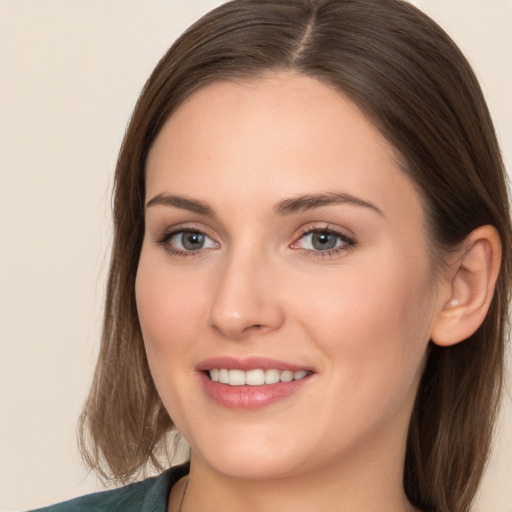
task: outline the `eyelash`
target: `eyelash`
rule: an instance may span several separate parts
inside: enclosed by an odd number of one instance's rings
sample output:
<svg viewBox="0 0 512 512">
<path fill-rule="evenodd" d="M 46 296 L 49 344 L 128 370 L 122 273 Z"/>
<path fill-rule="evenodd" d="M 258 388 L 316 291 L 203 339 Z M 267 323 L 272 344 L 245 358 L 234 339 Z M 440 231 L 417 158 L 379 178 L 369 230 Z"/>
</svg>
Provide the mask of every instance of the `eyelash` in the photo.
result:
<svg viewBox="0 0 512 512">
<path fill-rule="evenodd" d="M 357 244 L 356 240 L 340 230 L 336 230 L 329 227 L 306 226 L 301 232 L 294 242 L 289 246 L 293 249 L 301 250 L 307 256 L 318 258 L 323 258 L 336 257 L 342 253 L 354 248 Z M 174 236 L 185 233 L 195 233 L 214 240 L 203 231 L 194 227 L 180 226 L 179 228 L 166 232 L 161 238 L 157 240 L 157 244 L 163 246 L 167 252 L 173 256 L 184 258 L 196 257 L 202 254 L 211 248 L 201 248 L 197 250 L 183 250 L 172 247 L 169 242 Z M 309 235 L 313 235 L 314 233 L 325 234 L 334 236 L 343 243 L 338 247 L 324 250 L 306 249 L 298 247 L 299 242 Z"/>
<path fill-rule="evenodd" d="M 350 236 L 349 236 L 343 231 L 326 226 L 322 227 L 312 226 L 306 226 L 299 235 L 296 240 L 290 247 L 299 249 L 299 247 L 294 247 L 307 236 L 315 233 L 332 235 L 342 242 L 341 246 L 330 249 L 322 250 L 308 249 L 301 249 L 308 256 L 318 258 L 330 258 L 335 257 L 346 251 L 353 249 L 357 244 L 356 240 Z"/>
<path fill-rule="evenodd" d="M 170 255 L 185 259 L 198 256 L 209 248 L 188 251 L 174 248 L 169 242 L 176 235 L 187 233 L 192 233 L 201 235 L 211 240 L 213 239 L 203 231 L 195 227 L 181 226 L 180 227 L 164 233 L 164 234 L 161 238 L 157 240 L 157 244 L 163 246 Z"/>
</svg>

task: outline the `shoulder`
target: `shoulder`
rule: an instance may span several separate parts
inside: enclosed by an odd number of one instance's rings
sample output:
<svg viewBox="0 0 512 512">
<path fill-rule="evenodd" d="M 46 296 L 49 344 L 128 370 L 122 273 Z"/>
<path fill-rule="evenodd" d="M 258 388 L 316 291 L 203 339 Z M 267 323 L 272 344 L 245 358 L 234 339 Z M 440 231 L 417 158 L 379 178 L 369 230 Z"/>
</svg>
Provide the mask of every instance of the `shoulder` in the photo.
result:
<svg viewBox="0 0 512 512">
<path fill-rule="evenodd" d="M 169 493 L 173 485 L 183 476 L 188 473 L 188 464 L 168 469 L 160 475 L 116 489 L 90 494 L 61 503 L 32 511 L 33 512 L 150 512 L 166 512 Z"/>
</svg>

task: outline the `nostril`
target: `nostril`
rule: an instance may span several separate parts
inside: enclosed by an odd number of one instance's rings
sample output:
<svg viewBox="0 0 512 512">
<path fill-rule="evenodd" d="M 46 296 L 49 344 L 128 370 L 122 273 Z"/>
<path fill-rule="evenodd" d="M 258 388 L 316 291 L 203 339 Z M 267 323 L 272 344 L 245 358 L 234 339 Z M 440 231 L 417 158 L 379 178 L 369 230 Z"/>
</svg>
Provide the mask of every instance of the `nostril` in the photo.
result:
<svg viewBox="0 0 512 512">
<path fill-rule="evenodd" d="M 243 329 L 243 332 L 258 331 L 265 329 L 265 325 L 261 324 L 254 324 L 248 326 Z"/>
</svg>

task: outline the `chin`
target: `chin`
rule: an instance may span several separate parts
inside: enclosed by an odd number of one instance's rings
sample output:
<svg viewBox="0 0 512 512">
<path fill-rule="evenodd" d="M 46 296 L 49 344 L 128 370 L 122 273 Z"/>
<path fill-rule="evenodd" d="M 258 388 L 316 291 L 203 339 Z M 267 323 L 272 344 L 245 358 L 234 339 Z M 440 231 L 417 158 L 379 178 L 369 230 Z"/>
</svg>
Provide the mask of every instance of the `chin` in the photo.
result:
<svg viewBox="0 0 512 512">
<path fill-rule="evenodd" d="M 301 466 L 298 462 L 296 457 L 292 457 L 282 458 L 274 454 L 268 453 L 264 455 L 254 453 L 254 450 L 241 453 L 225 453 L 206 462 L 216 471 L 228 477 L 249 480 L 255 480 L 276 479 L 294 475 L 300 472 Z"/>
<path fill-rule="evenodd" d="M 264 479 L 273 479 L 293 475 L 303 471 L 306 458 L 301 454 L 308 451 L 304 443 L 291 442 L 290 436 L 273 434 L 261 435 L 254 433 L 248 435 L 231 433 L 231 435 L 213 436 L 200 446 L 192 444 L 192 459 L 197 458 L 201 459 L 216 471 L 227 476 L 235 478 L 259 480 Z"/>
</svg>

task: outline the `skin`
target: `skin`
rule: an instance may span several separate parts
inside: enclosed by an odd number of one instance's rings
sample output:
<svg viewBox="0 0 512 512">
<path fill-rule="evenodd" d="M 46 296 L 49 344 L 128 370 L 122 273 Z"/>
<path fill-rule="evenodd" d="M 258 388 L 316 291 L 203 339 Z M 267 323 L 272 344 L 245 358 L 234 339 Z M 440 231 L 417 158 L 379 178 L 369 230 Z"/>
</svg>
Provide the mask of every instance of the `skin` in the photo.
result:
<svg viewBox="0 0 512 512">
<path fill-rule="evenodd" d="M 183 510 L 411 511 L 401 486 L 407 428 L 431 333 L 449 294 L 448 285 L 434 281 L 421 198 L 399 166 L 393 149 L 353 103 L 325 84 L 293 73 L 281 73 L 245 83 L 219 82 L 195 92 L 165 124 L 150 152 L 147 165 L 146 228 L 136 283 L 137 305 L 151 371 L 158 390 L 171 417 L 192 448 L 190 481 Z M 206 397 L 196 366 L 207 357 L 270 357 L 308 368 L 315 372 L 295 395 L 266 407 L 248 411 L 221 407 Z M 355 199 L 285 212 L 276 210 L 276 205 L 302 195 L 340 193 Z M 179 234 L 163 240 L 167 232 L 196 231 L 208 236 L 200 250 L 184 250 Z M 164 204 L 151 199 L 168 193 L 207 204 L 211 212 L 191 211 L 185 203 Z M 324 232 L 328 227 L 340 250 L 328 253 L 312 245 L 310 231 Z M 183 490 L 183 481 L 172 492 L 168 510 L 178 510 Z"/>
</svg>

